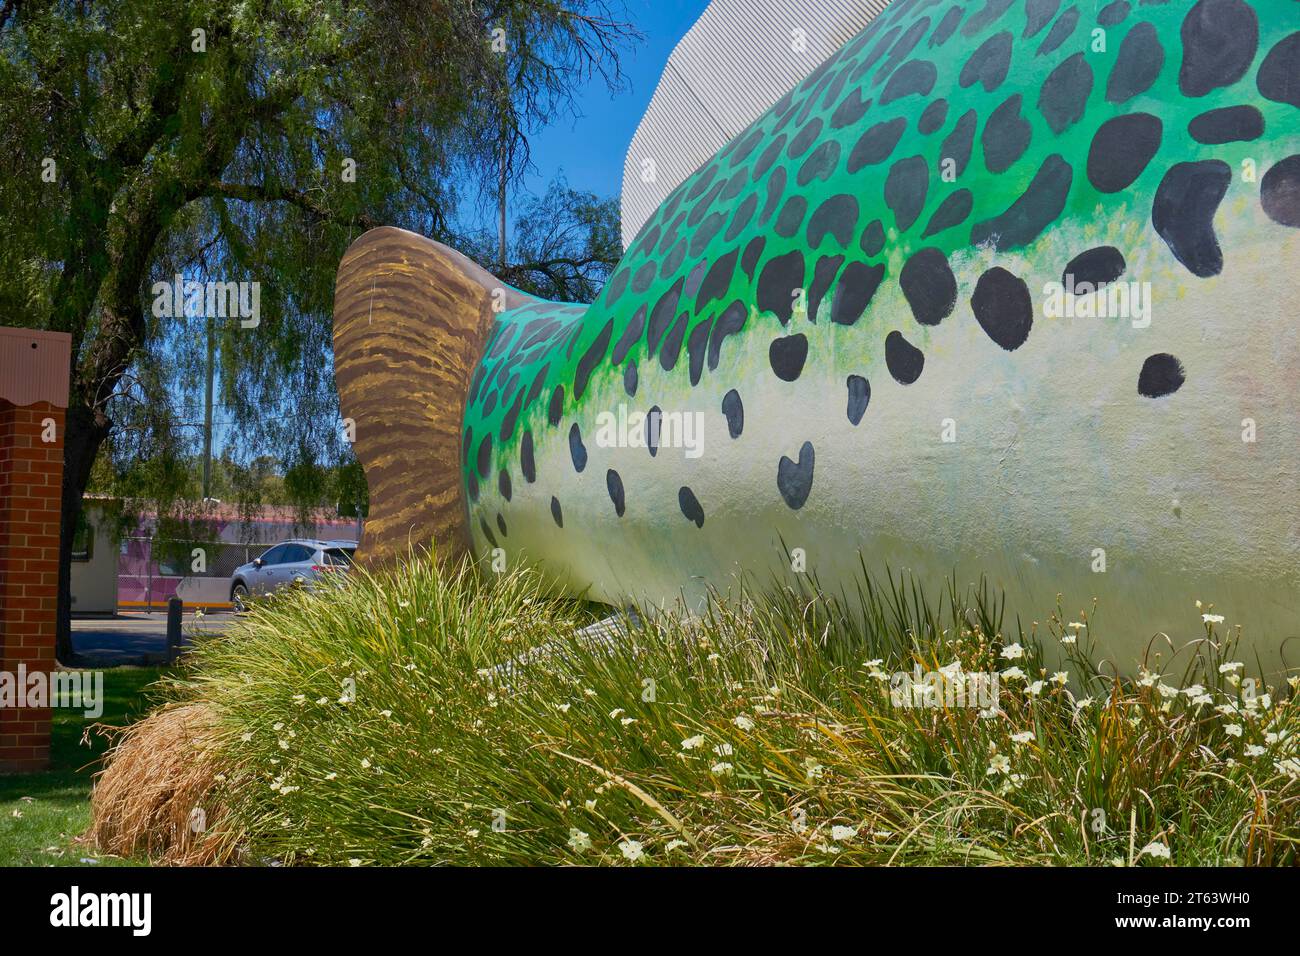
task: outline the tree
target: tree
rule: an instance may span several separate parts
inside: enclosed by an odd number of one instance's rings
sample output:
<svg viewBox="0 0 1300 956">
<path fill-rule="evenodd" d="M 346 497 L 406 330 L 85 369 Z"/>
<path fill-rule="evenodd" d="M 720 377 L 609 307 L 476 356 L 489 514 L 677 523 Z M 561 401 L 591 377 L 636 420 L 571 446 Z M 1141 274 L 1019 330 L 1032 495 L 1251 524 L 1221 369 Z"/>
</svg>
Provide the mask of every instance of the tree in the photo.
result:
<svg viewBox="0 0 1300 956">
<path fill-rule="evenodd" d="M 167 472 L 193 450 L 177 437 L 191 430 L 210 331 L 221 358 L 220 400 L 236 447 L 278 453 L 295 487 L 314 491 L 308 472 L 351 460 L 338 428 L 330 355 L 330 316 L 334 270 L 347 244 L 367 227 L 394 223 L 455 244 L 454 215 L 462 184 L 498 183 L 504 155 L 512 178 L 527 164 L 526 144 L 502 151 L 502 130 L 518 145 L 525 133 L 571 107 L 573 91 L 594 74 L 618 86 L 618 50 L 634 33 L 611 14 L 607 0 L 426 0 L 420 3 L 397 0 L 132 0 L 120 4 L 54 0 L 0 0 L 0 310 L 10 322 L 71 333 L 73 358 L 66 431 L 59 597 L 59 658 L 70 660 L 69 561 L 76 515 L 97 455 L 108 440 L 115 456 L 152 464 L 173 488 L 183 484 Z M 203 284 L 196 309 L 185 285 L 181 303 L 166 288 L 178 276 Z M 493 49 L 493 29 L 503 28 L 508 57 Z"/>
</svg>

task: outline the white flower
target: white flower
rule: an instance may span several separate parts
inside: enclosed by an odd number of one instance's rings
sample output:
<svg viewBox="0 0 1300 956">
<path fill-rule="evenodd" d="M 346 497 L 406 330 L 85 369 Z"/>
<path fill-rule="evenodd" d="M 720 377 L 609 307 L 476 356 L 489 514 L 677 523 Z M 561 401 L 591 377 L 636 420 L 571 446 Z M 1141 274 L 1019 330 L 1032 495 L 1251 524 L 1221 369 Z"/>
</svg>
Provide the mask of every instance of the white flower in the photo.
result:
<svg viewBox="0 0 1300 956">
<path fill-rule="evenodd" d="M 240 740 L 245 743 L 251 741 L 253 736 L 251 732 L 246 732 L 240 735 Z"/>
<path fill-rule="evenodd" d="M 561 704 L 556 705 L 557 709 L 558 710 L 563 713 L 567 713 L 571 709 L 571 704 L 566 702 Z"/>
<path fill-rule="evenodd" d="M 1196 683 L 1182 690 L 1182 693 L 1190 697 L 1197 697 L 1202 695 L 1206 692 L 1202 684 Z"/>
<path fill-rule="evenodd" d="M 360 762 L 360 766 L 364 769 L 370 769 L 371 763 L 367 758 L 363 758 Z"/>
<path fill-rule="evenodd" d="M 857 836 L 857 832 L 856 828 L 840 825 L 834 825 L 831 830 L 831 839 L 837 842 L 841 842 L 851 840 Z"/>
<path fill-rule="evenodd" d="M 1159 675 L 1155 673 L 1148 671 L 1144 668 L 1140 673 L 1139 678 L 1137 682 L 1140 687 L 1150 687 L 1155 685 L 1159 679 Z"/>
<path fill-rule="evenodd" d="M 276 722 L 273 726 L 273 730 L 279 732 L 284 726 L 284 722 Z"/>
<path fill-rule="evenodd" d="M 1234 723 L 1225 725 L 1224 728 L 1225 733 L 1233 737 L 1241 737 L 1243 733 L 1243 727 L 1239 724 Z"/>
<path fill-rule="evenodd" d="M 1208 614 L 1202 614 L 1203 622 L 1213 624 L 1223 623 L 1225 619 L 1223 615 Z"/>
<path fill-rule="evenodd" d="M 1145 846 L 1138 856 L 1147 855 L 1160 859 L 1171 859 L 1171 854 L 1169 848 L 1164 842 L 1154 841 Z"/>
<path fill-rule="evenodd" d="M 360 858 L 349 858 L 349 865 L 352 867 L 358 867 L 362 866 L 363 862 Z"/>
<path fill-rule="evenodd" d="M 730 775 L 733 771 L 733 765 L 728 762 L 717 762 L 711 768 L 711 772 L 718 775 Z"/>
<path fill-rule="evenodd" d="M 626 712 L 623 708 L 616 708 L 609 713 L 609 719 L 617 719 Z"/>
<path fill-rule="evenodd" d="M 689 846 L 686 840 L 678 839 L 672 839 L 665 847 L 666 852 L 672 852 L 675 850 Z"/>
<path fill-rule="evenodd" d="M 724 742 L 713 747 L 713 751 L 716 755 L 725 757 L 733 755 L 733 746 L 729 743 Z"/>
<path fill-rule="evenodd" d="M 883 663 L 883 659 L 876 658 L 864 662 L 863 667 L 866 669 L 871 669 L 878 668 Z"/>
<path fill-rule="evenodd" d="M 994 775 L 1000 773 L 1008 773 L 1010 770 L 1010 761 L 1005 755 L 999 754 L 995 754 L 991 759 L 986 775 Z"/>
<path fill-rule="evenodd" d="M 1300 759 L 1294 758 L 1288 758 L 1274 762 L 1275 767 L 1281 772 L 1293 779 L 1300 779 Z"/>
<path fill-rule="evenodd" d="M 1262 756 L 1267 752 L 1265 747 L 1254 744 L 1247 744 L 1244 750 L 1244 755 L 1247 757 L 1257 757 Z"/>
<path fill-rule="evenodd" d="M 569 834 L 569 838 L 567 842 L 569 847 L 577 852 L 584 852 L 592 847 L 591 841 L 589 835 L 585 832 L 577 828 L 570 828 Z"/>
<path fill-rule="evenodd" d="M 1082 630 L 1086 625 L 1081 622 L 1070 622 L 1068 625 L 1069 628 L 1076 631 Z"/>
<path fill-rule="evenodd" d="M 1069 676 L 1067 671 L 1057 671 L 1052 676 L 1051 681 L 1059 685 L 1063 685 L 1068 682 Z"/>
<path fill-rule="evenodd" d="M 1218 666 L 1218 672 L 1224 674 L 1234 672 L 1243 668 L 1244 664 L 1240 662 L 1226 662 Z"/>
<path fill-rule="evenodd" d="M 1077 635 L 1063 635 L 1060 640 L 1061 643 L 1067 645 L 1077 645 Z"/>
<path fill-rule="evenodd" d="M 693 750 L 698 748 L 704 744 L 705 740 L 703 735 L 698 734 L 691 737 L 686 738 L 681 741 L 681 750 L 686 751 Z"/>
<path fill-rule="evenodd" d="M 1012 643 L 1004 647 L 1001 651 L 1001 657 L 1005 659 L 1011 660 L 1022 659 L 1024 652 L 1023 647 L 1018 643 Z"/>
<path fill-rule="evenodd" d="M 1010 738 L 1017 743 L 1024 744 L 1034 740 L 1036 735 L 1031 731 L 1024 731 L 1013 734 Z"/>
<path fill-rule="evenodd" d="M 1160 682 L 1157 686 L 1158 693 L 1167 698 L 1175 698 L 1179 693 L 1179 689 Z"/>
<path fill-rule="evenodd" d="M 1085 697 L 1076 701 L 1074 706 L 1077 711 L 1081 711 L 1095 703 L 1094 699 L 1090 697 Z"/>
<path fill-rule="evenodd" d="M 624 858 L 631 862 L 635 862 L 641 859 L 644 855 L 642 843 L 629 839 L 623 841 L 618 844 L 619 849 Z"/>
<path fill-rule="evenodd" d="M 1031 697 L 1037 697 L 1041 692 L 1046 683 L 1041 680 L 1037 680 L 1026 686 L 1026 694 Z"/>
<path fill-rule="evenodd" d="M 1007 680 L 1020 679 L 1025 679 L 1025 674 L 1021 668 L 1017 666 L 1013 666 L 1000 672 L 1000 677 Z"/>
<path fill-rule="evenodd" d="M 1265 741 L 1269 744 L 1276 744 L 1281 742 L 1289 736 L 1289 732 L 1285 731 L 1278 732 L 1269 732 L 1265 734 Z"/>
<path fill-rule="evenodd" d="M 584 804 L 586 810 L 590 811 L 594 811 L 597 805 L 597 801 L 594 799 L 587 799 Z"/>
<path fill-rule="evenodd" d="M 633 723 L 636 722 L 636 718 L 622 718 L 620 722 L 624 727 L 628 726 Z"/>
<path fill-rule="evenodd" d="M 805 758 L 804 764 L 807 778 L 809 781 L 822 778 L 824 775 L 825 768 L 813 758 Z"/>
<path fill-rule="evenodd" d="M 753 729 L 755 725 L 753 720 L 743 715 L 739 715 L 733 719 L 732 723 L 738 728 L 744 731 L 749 731 Z"/>
</svg>

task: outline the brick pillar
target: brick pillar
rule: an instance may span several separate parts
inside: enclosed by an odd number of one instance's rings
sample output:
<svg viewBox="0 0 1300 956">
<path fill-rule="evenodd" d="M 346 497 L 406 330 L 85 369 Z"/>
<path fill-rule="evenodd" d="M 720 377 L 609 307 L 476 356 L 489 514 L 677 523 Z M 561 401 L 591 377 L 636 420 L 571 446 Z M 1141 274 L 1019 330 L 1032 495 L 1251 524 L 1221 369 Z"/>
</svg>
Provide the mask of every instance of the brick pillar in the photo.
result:
<svg viewBox="0 0 1300 956">
<path fill-rule="evenodd" d="M 56 612 L 68 348 L 66 336 L 0 328 L 0 372 L 5 377 L 0 383 L 0 669 L 16 681 L 21 666 L 26 674 L 51 671 L 55 665 Z M 39 771 L 49 766 L 51 709 L 0 705 L 0 772 Z M 52 384 L 49 365 L 62 366 L 61 398 L 56 367 Z M 38 396 L 54 396 L 59 404 L 46 400 L 23 401 Z"/>
</svg>

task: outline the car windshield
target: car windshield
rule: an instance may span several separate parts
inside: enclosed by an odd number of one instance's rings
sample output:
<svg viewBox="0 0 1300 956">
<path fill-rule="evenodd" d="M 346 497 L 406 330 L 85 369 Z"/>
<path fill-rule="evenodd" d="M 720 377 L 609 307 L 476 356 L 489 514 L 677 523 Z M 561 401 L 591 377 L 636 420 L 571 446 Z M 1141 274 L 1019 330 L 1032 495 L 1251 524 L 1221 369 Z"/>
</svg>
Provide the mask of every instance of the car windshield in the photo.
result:
<svg viewBox="0 0 1300 956">
<path fill-rule="evenodd" d="M 338 566 L 347 567 L 353 564 L 354 548 L 329 548 L 324 551 L 324 555 L 326 563 Z"/>
</svg>

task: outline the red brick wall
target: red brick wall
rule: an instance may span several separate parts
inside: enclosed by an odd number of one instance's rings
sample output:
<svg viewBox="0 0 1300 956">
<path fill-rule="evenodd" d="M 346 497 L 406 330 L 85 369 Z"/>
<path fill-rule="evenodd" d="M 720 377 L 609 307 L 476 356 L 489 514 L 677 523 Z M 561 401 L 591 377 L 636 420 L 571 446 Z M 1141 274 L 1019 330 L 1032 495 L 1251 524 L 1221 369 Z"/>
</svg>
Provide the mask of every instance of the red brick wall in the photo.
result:
<svg viewBox="0 0 1300 956">
<path fill-rule="evenodd" d="M 0 398 L 0 670 L 16 675 L 20 663 L 30 672 L 54 668 L 56 610 L 65 410 L 43 402 L 21 407 Z M 0 707 L 0 772 L 41 770 L 49 765 L 51 713 L 49 709 Z M 55 442 L 42 441 L 47 420 L 53 420 Z"/>
</svg>

